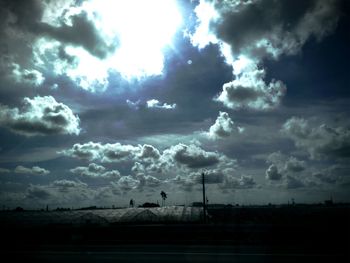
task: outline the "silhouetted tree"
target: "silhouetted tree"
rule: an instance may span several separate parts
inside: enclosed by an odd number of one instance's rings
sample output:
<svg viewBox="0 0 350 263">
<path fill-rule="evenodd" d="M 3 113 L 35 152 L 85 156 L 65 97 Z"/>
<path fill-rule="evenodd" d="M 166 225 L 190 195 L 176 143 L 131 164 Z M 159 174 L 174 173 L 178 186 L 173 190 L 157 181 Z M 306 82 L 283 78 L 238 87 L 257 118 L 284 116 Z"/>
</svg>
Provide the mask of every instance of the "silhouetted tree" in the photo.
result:
<svg viewBox="0 0 350 263">
<path fill-rule="evenodd" d="M 160 196 L 161 194 L 162 202 L 162 206 L 164 206 L 166 198 L 167 198 L 167 194 L 163 191 L 161 191 Z"/>
</svg>

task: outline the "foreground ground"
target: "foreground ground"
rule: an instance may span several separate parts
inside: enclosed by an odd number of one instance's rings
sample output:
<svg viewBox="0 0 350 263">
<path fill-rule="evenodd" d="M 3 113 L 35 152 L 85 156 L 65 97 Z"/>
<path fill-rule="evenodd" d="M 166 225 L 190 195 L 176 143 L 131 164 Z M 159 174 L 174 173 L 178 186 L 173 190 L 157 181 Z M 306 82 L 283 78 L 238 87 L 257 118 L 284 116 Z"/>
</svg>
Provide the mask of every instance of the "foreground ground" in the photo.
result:
<svg viewBox="0 0 350 263">
<path fill-rule="evenodd" d="M 14 260 L 41 262 L 299 262 L 349 262 L 350 240 L 350 216 L 348 207 L 296 207 L 284 209 L 272 208 L 224 208 L 211 211 L 210 221 L 204 225 L 201 221 L 187 222 L 151 222 L 155 217 L 151 214 L 142 212 L 142 216 L 136 218 L 143 221 L 108 223 L 95 217 L 93 211 L 87 211 L 82 216 L 86 221 L 79 220 L 80 224 L 67 223 L 63 224 L 56 223 L 23 224 L 8 222 L 3 218 L 25 219 L 29 214 L 22 212 L 10 216 L 4 212 L 1 216 L 1 239 L 3 244 L 0 249 L 2 256 Z M 64 214 L 73 216 L 74 212 Z"/>
</svg>

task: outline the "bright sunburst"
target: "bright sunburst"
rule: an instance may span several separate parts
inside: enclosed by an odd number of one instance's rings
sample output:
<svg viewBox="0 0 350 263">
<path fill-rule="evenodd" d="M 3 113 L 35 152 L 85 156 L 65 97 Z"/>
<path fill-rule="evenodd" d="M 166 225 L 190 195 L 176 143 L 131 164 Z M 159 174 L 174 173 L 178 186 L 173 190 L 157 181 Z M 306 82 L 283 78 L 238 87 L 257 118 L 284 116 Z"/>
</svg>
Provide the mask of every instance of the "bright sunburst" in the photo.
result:
<svg viewBox="0 0 350 263">
<path fill-rule="evenodd" d="M 161 74 L 163 70 L 164 60 L 164 53 L 165 47 L 171 45 L 172 39 L 182 22 L 182 18 L 175 0 L 153 0 L 149 1 L 139 0 L 115 1 L 105 0 L 93 0 L 85 3 L 79 10 L 87 13 L 90 19 L 94 22 L 100 33 L 105 39 L 107 43 L 118 42 L 118 47 L 115 52 L 102 61 L 94 57 L 81 48 L 73 47 L 66 48 L 66 52 L 79 58 L 80 62 L 76 68 L 69 70 L 68 75 L 76 79 L 79 79 L 83 87 L 93 82 L 102 82 L 107 78 L 109 69 L 116 70 L 125 78 L 129 79 Z"/>
</svg>

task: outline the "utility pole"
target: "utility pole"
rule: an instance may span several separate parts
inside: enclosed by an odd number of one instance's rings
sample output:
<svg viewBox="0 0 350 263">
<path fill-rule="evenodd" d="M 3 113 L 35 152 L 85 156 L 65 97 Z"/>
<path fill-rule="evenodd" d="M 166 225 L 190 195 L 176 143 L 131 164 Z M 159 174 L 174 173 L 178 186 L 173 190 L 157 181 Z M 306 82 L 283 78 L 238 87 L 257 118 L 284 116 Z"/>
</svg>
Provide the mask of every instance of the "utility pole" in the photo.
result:
<svg viewBox="0 0 350 263">
<path fill-rule="evenodd" d="M 206 223 L 206 202 L 205 187 L 205 179 L 204 175 L 205 175 L 203 171 L 202 176 L 202 184 L 203 200 L 203 215 L 204 223 Z"/>
</svg>

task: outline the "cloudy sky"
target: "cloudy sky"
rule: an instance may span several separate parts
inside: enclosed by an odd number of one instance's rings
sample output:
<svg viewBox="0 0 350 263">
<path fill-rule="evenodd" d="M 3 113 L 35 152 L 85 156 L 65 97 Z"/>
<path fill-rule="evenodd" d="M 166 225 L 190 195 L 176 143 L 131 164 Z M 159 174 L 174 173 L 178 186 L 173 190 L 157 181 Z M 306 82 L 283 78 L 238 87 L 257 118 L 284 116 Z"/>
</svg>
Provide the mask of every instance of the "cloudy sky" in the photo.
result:
<svg viewBox="0 0 350 263">
<path fill-rule="evenodd" d="M 160 191 L 168 193 L 167 204 L 188 204 L 201 199 L 200 173 L 205 172 L 209 203 L 232 203 L 249 204 L 286 203 L 294 198 L 296 202 L 319 202 L 332 197 L 336 201 L 350 201 L 350 121 L 349 62 L 350 58 L 349 1 L 332 0 L 282 1 L 272 0 L 180 1 L 164 0 L 134 1 L 82 0 L 0 0 L 0 204 L 4 207 L 22 206 L 32 208 L 64 206 L 75 207 L 92 205 L 105 206 L 125 206 L 132 197 L 137 204 L 161 201 Z"/>
</svg>

